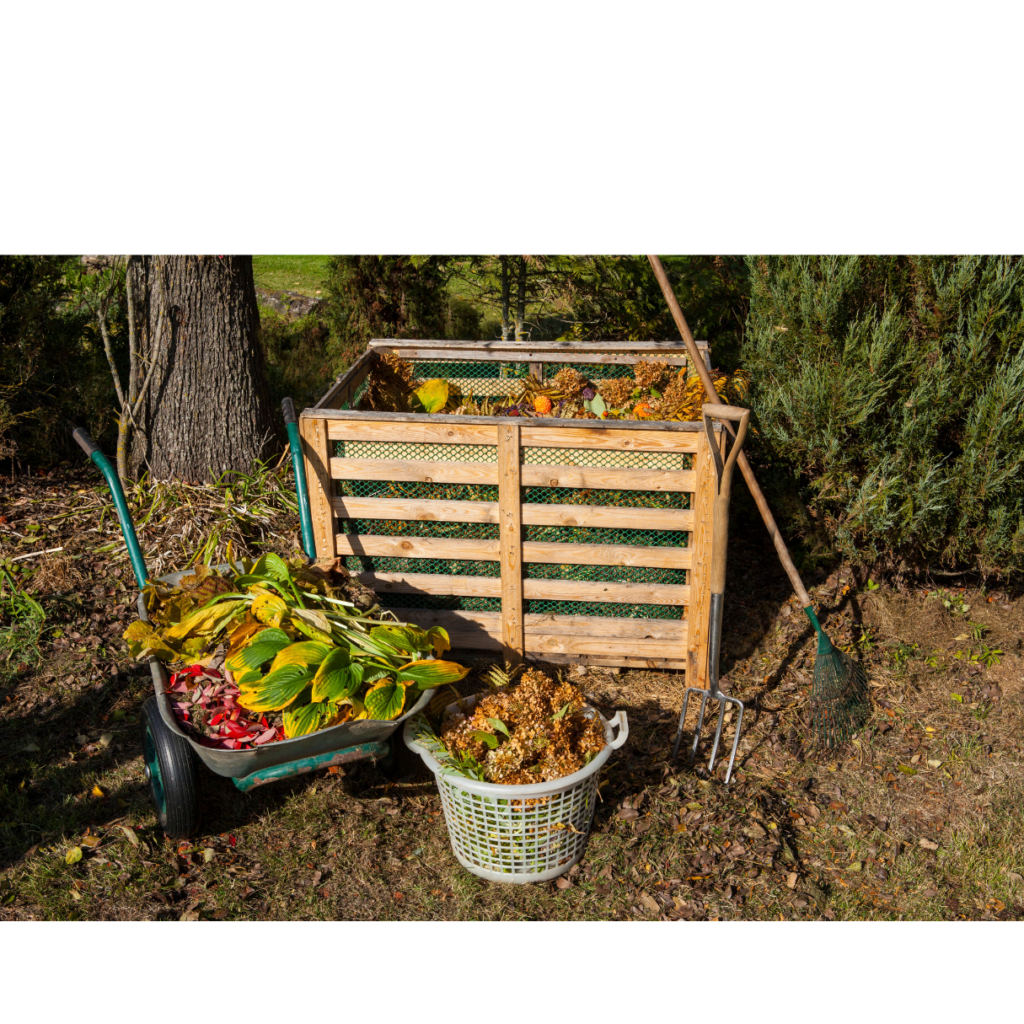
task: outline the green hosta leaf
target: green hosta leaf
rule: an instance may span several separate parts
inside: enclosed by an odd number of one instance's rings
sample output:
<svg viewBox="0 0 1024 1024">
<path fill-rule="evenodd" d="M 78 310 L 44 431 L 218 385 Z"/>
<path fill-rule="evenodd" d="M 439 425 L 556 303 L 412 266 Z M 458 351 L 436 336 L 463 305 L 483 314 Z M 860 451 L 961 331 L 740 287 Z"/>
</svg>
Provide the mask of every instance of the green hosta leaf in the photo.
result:
<svg viewBox="0 0 1024 1024">
<path fill-rule="evenodd" d="M 252 568 L 250 574 L 256 576 L 266 576 L 281 581 L 288 581 L 290 574 L 287 565 L 281 557 L 269 551 L 259 558 Z"/>
<path fill-rule="evenodd" d="M 418 689 L 423 690 L 456 682 L 468 675 L 470 669 L 453 662 L 438 660 L 411 661 L 398 669 L 398 680 L 408 684 L 414 684 Z"/>
<path fill-rule="evenodd" d="M 283 724 L 286 738 L 292 738 L 313 733 L 325 727 L 337 715 L 337 707 L 329 702 L 314 702 L 299 707 L 291 711 L 285 711 L 283 715 Z"/>
<path fill-rule="evenodd" d="M 608 409 L 604 400 L 600 395 L 596 395 L 594 399 L 584 402 L 584 406 L 587 411 L 592 413 L 599 417 Z"/>
<path fill-rule="evenodd" d="M 503 733 L 506 737 L 510 737 L 509 731 L 506 725 L 499 719 L 489 717 L 487 720 L 490 725 L 497 731 Z"/>
<path fill-rule="evenodd" d="M 377 683 L 368 690 L 363 699 L 369 719 L 390 721 L 398 718 L 405 704 L 405 687 L 399 682 L 386 678 Z"/>
<path fill-rule="evenodd" d="M 290 705 L 314 676 L 314 670 L 306 666 L 298 665 L 289 665 L 269 673 L 258 682 L 248 685 L 242 690 L 238 700 L 239 704 L 249 710 L 261 712 L 280 710 Z"/>
<path fill-rule="evenodd" d="M 271 667 L 271 671 L 291 665 L 312 666 L 319 666 L 332 648 L 327 644 L 316 641 L 305 641 L 291 644 L 279 651 Z"/>
<path fill-rule="evenodd" d="M 344 648 L 336 648 L 330 652 L 320 665 L 313 681 L 313 699 L 318 701 L 329 700 L 337 702 L 354 696 L 364 683 L 364 665 L 352 662 L 350 651 Z"/>
<path fill-rule="evenodd" d="M 263 630 L 255 636 L 250 644 L 227 660 L 227 667 L 233 672 L 239 672 L 248 669 L 256 669 L 277 656 L 281 651 L 294 643 L 283 630 L 271 627 Z"/>
<path fill-rule="evenodd" d="M 449 393 L 449 385 L 446 379 L 433 379 L 426 382 L 414 392 L 415 403 L 419 404 L 425 413 L 436 413 L 443 410 L 448 401 Z"/>
<path fill-rule="evenodd" d="M 475 741 L 482 742 L 491 749 L 497 748 L 498 743 L 498 738 L 493 734 L 483 731 L 477 730 L 473 730 L 470 734 Z"/>
<path fill-rule="evenodd" d="M 407 654 L 431 650 L 432 643 L 425 632 L 413 626 L 382 626 L 371 629 L 370 636 L 373 640 L 388 647 L 393 651 Z"/>
</svg>

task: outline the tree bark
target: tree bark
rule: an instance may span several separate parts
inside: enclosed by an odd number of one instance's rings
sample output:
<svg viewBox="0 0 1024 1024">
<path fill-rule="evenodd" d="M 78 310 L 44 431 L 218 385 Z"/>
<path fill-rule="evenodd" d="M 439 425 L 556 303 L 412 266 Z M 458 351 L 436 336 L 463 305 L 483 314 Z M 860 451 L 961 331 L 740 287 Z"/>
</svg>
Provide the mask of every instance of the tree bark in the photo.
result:
<svg viewBox="0 0 1024 1024">
<path fill-rule="evenodd" d="M 142 401 L 132 440 L 131 467 L 136 478 L 147 467 L 154 479 L 205 480 L 229 470 L 247 471 L 256 458 L 269 458 L 276 446 L 276 435 L 259 338 L 259 321 L 251 256 L 142 256 L 132 260 L 127 286 L 132 289 L 139 362 L 136 379 L 143 382 L 152 371 L 152 379 Z"/>
<path fill-rule="evenodd" d="M 525 340 L 525 331 L 524 333 L 527 290 L 527 267 L 525 257 L 519 255 L 517 267 L 517 297 L 515 321 L 515 338 L 517 342 Z"/>
<path fill-rule="evenodd" d="M 501 254 L 500 258 L 501 276 L 501 319 L 502 341 L 509 340 L 510 329 L 509 318 L 510 285 L 509 262 L 509 257 Z"/>
</svg>

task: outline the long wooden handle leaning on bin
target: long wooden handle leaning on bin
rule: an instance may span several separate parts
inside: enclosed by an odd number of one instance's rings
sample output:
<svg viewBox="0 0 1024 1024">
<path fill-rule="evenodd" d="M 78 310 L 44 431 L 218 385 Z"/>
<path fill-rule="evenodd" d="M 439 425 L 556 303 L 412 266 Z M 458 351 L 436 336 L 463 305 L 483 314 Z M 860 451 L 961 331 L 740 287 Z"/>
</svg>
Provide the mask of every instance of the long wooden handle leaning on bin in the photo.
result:
<svg viewBox="0 0 1024 1024">
<path fill-rule="evenodd" d="M 794 589 L 804 608 L 810 607 L 811 600 L 782 538 L 771 512 L 744 453 L 740 452 L 737 463 L 771 537 L 778 555 Z M 649 255 L 648 258 L 687 350 L 690 359 L 699 375 L 709 399 L 720 401 L 709 372 L 705 366 L 667 276 L 657 255 Z"/>
<path fill-rule="evenodd" d="M 712 595 L 724 595 L 728 538 L 728 520 L 732 473 L 747 432 L 750 414 L 749 410 L 726 405 L 708 403 L 703 406 L 704 428 L 707 433 L 716 465 L 718 487 L 714 502 L 712 557 L 710 577 L 710 591 Z M 738 426 L 727 458 L 723 463 L 718 445 L 714 442 L 711 418 L 736 422 Z"/>
</svg>

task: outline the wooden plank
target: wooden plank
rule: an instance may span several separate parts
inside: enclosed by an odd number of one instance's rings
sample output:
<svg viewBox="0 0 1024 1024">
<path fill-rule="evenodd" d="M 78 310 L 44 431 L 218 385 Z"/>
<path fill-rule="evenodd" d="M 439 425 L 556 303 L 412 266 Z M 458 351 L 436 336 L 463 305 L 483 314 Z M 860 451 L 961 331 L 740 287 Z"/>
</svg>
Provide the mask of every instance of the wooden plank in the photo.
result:
<svg viewBox="0 0 1024 1024">
<path fill-rule="evenodd" d="M 403 558 L 423 558 L 447 560 L 474 560 L 499 561 L 499 540 L 493 540 L 374 536 L 339 533 L 335 538 L 337 554 Z"/>
<path fill-rule="evenodd" d="M 330 474 L 335 479 L 358 480 L 413 481 L 432 483 L 451 483 L 485 485 L 498 484 L 498 463 L 449 462 L 410 460 L 340 458 L 330 458 Z"/>
<path fill-rule="evenodd" d="M 616 617 L 527 614 L 524 620 L 526 635 L 557 635 L 569 637 L 603 637 L 611 639 L 656 640 L 678 643 L 685 640 L 687 625 L 685 620 L 659 620 Z M 395 614 L 401 619 L 413 622 L 406 614 L 414 615 L 416 625 L 440 625 L 447 629 L 447 623 L 451 623 L 455 629 L 467 632 L 479 629 L 496 638 L 502 636 L 501 615 L 497 612 L 454 612 L 423 609 L 396 609 Z"/>
<path fill-rule="evenodd" d="M 590 449 L 622 451 L 671 452 L 696 452 L 696 434 L 682 434 L 640 428 L 627 432 L 608 431 L 601 428 L 577 427 L 550 428 L 532 426 L 528 420 L 522 426 L 522 444 L 527 447 Z"/>
<path fill-rule="evenodd" d="M 449 355 L 458 350 L 479 351 L 514 351 L 531 350 L 565 352 L 574 355 L 586 352 L 599 352 L 603 349 L 627 352 L 654 352 L 666 350 L 685 351 L 685 342 L 670 339 L 637 341 L 606 340 L 570 341 L 518 341 L 497 339 L 476 341 L 469 340 L 401 339 L 390 338 L 386 339 L 373 339 L 367 344 L 370 349 L 394 349 L 399 350 L 424 346 L 445 349 Z M 708 349 L 709 341 L 699 339 L 696 343 L 698 349 Z"/>
<path fill-rule="evenodd" d="M 360 441 L 378 443 L 479 444 L 497 445 L 497 423 L 487 426 L 429 422 L 430 418 L 422 415 L 420 421 L 412 423 L 374 422 L 358 422 L 342 420 L 330 420 L 328 427 L 328 438 L 333 441 Z"/>
<path fill-rule="evenodd" d="M 350 396 L 368 375 L 372 365 L 372 353 L 368 351 L 363 353 L 347 371 L 339 377 L 324 396 L 317 402 L 314 408 L 328 407 L 335 402 L 342 404 L 346 401 L 350 400 Z"/>
<path fill-rule="evenodd" d="M 499 507 L 499 533 L 502 641 L 507 663 L 518 664 L 522 659 L 524 650 L 522 565 L 524 555 L 521 526 L 520 455 L 519 423 L 502 423 L 498 429 Z"/>
<path fill-rule="evenodd" d="M 318 409 L 304 409 L 299 417 L 356 422 L 423 423 L 427 414 L 407 412 L 396 413 L 343 409 Z M 697 421 L 634 421 L 606 420 L 602 421 L 588 421 L 587 429 L 598 429 L 604 431 L 634 431 L 639 429 L 683 433 L 698 433 L 704 428 Z M 444 414 L 430 414 L 428 423 L 495 426 L 502 418 L 497 417 Z M 577 429 L 581 421 L 554 417 L 529 417 L 531 427 L 547 427 L 559 429 Z M 721 424 L 716 422 L 713 426 L 716 433 L 722 430 Z"/>
<path fill-rule="evenodd" d="M 690 587 L 686 585 L 668 585 L 539 579 L 523 579 L 524 599 L 529 600 L 544 600 L 684 606 L 689 602 Z M 361 583 L 378 593 L 405 593 L 483 597 L 499 597 L 501 593 L 500 578 L 418 573 L 383 573 L 363 572 L 357 577 Z"/>
<path fill-rule="evenodd" d="M 559 504 L 530 504 L 522 505 L 522 524 L 604 528 L 685 531 L 692 530 L 693 514 L 690 509 L 657 509 Z M 449 501 L 428 499 L 360 498 L 343 496 L 332 498 L 334 513 L 342 518 L 489 523 L 498 523 L 498 504 L 493 502 Z"/>
<path fill-rule="evenodd" d="M 690 629 L 687 652 L 689 685 L 707 687 L 708 630 L 710 603 L 710 578 L 713 528 L 714 498 L 718 489 L 712 450 L 705 433 L 698 434 L 698 450 L 694 457 L 694 465 L 697 478 L 697 489 L 691 502 L 694 512 L 694 528 L 690 538 L 693 562 L 688 578 L 691 586 L 691 604 L 689 609 Z M 725 434 L 718 434 L 719 441 L 724 438 Z"/>
<path fill-rule="evenodd" d="M 693 470 L 665 470 L 625 469 L 614 467 L 588 467 L 561 465 L 523 465 L 521 469 L 522 486 L 563 488 L 660 491 L 665 492 L 693 492 L 696 480 Z M 340 458 L 330 458 L 330 474 L 334 479 L 355 480 L 414 481 L 418 482 L 493 485 L 499 483 L 497 463 L 454 462 L 418 460 Z"/>
<path fill-rule="evenodd" d="M 692 560 L 692 550 L 682 547 L 523 542 L 522 562 L 567 565 L 595 565 L 670 568 L 689 568 Z M 483 540 L 338 533 L 335 538 L 336 554 L 407 558 L 428 558 L 438 560 L 500 560 L 500 540 Z"/>
<path fill-rule="evenodd" d="M 582 662 L 589 666 L 604 668 L 627 668 L 644 670 L 675 671 L 686 672 L 686 660 L 675 658 L 631 658 L 610 656 L 563 654 L 549 652 L 541 654 L 529 654 L 527 660 L 532 663 L 541 664 L 547 663 L 556 664 L 578 664 Z M 686 685 L 681 679 L 680 686 Z"/>
<path fill-rule="evenodd" d="M 586 467 L 563 465 L 523 465 L 522 470 L 522 482 L 525 487 L 537 486 L 541 487 L 679 492 L 693 492 L 696 481 L 693 470 L 668 470 L 624 469 L 613 467 Z"/>
<path fill-rule="evenodd" d="M 329 458 L 326 420 L 321 419 L 302 419 L 299 424 L 310 503 L 310 508 L 317 558 L 322 559 L 334 558 L 336 554 L 334 520 L 330 497 L 334 487 L 328 468 Z"/>
<path fill-rule="evenodd" d="M 393 351 L 404 359 L 410 360 L 458 362 L 527 362 L 566 363 L 596 365 L 633 365 L 640 361 L 655 360 L 668 366 L 686 366 L 690 362 L 683 345 L 679 345 L 680 353 L 663 354 L 659 352 L 643 353 L 617 352 L 613 350 L 601 353 L 585 352 L 557 352 L 534 349 L 510 351 L 451 351 L 436 347 L 426 347 L 425 343 L 420 343 L 422 347 L 395 350 L 382 346 L 375 351 Z"/>
</svg>

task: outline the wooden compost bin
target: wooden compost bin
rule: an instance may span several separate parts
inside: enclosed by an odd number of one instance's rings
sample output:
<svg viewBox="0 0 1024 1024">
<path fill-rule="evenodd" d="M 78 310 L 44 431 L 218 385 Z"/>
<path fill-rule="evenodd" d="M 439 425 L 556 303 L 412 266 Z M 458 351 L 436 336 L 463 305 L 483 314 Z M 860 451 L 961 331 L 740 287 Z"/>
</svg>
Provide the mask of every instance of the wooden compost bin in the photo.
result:
<svg viewBox="0 0 1024 1024">
<path fill-rule="evenodd" d="M 443 376 L 476 395 L 509 393 L 526 374 L 548 379 L 564 365 L 574 365 L 594 380 L 629 375 L 639 359 L 685 366 L 686 352 L 680 342 L 543 343 L 377 340 L 317 404 L 300 417 L 318 559 L 341 557 L 401 620 L 448 629 L 454 650 L 490 652 L 554 662 L 686 670 L 689 684 L 705 686 L 714 469 L 706 434 L 697 422 L 610 421 L 372 412 L 356 410 L 375 352 L 393 352 L 412 362 L 418 380 Z"/>
</svg>

